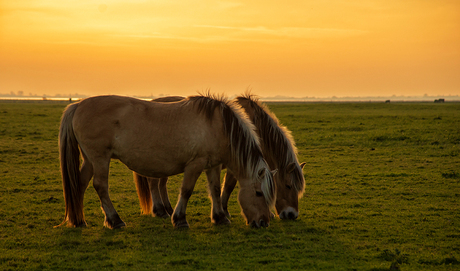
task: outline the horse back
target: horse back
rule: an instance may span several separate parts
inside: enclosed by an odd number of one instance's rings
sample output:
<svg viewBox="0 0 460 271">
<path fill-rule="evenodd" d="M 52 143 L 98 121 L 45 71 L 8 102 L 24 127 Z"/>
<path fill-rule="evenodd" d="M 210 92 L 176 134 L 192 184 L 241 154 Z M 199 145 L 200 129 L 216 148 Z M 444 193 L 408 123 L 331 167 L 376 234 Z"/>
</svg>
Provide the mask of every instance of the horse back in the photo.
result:
<svg viewBox="0 0 460 271">
<path fill-rule="evenodd" d="M 211 120 L 207 119 L 205 115 L 198 112 L 191 103 L 187 103 L 186 100 L 173 103 L 154 103 L 128 97 L 112 96 L 100 96 L 81 100 L 74 117 L 74 129 L 81 146 L 82 151 L 90 157 L 102 157 L 106 159 L 114 158 L 119 159 L 131 169 L 144 175 L 155 177 L 164 177 L 181 173 L 186 165 L 199 157 L 208 157 L 210 165 L 222 162 L 227 143 L 223 131 L 222 121 L 219 114 L 215 113 Z"/>
</svg>

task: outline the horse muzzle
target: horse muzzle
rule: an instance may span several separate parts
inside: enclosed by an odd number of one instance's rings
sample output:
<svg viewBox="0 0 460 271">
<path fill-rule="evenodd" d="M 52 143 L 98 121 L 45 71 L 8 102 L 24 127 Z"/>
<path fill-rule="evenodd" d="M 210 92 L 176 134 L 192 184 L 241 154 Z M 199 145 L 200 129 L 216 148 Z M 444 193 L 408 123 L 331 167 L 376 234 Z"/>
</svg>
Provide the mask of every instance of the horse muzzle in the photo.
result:
<svg viewBox="0 0 460 271">
<path fill-rule="evenodd" d="M 293 220 L 297 219 L 298 215 L 298 213 L 294 208 L 290 207 L 288 207 L 279 214 L 280 219 L 287 220 Z"/>
<path fill-rule="evenodd" d="M 259 222 L 257 222 L 254 220 L 250 223 L 251 228 L 261 228 L 261 227 L 265 228 L 269 226 L 269 222 L 267 222 L 262 219 L 260 219 Z"/>
</svg>

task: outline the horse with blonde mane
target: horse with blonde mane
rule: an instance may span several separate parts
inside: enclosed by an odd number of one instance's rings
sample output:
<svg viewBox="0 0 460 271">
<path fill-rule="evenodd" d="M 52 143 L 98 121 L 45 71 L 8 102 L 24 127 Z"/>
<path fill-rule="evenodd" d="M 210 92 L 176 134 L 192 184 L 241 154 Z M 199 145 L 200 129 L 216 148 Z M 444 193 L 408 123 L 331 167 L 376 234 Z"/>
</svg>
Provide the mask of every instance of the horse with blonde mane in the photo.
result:
<svg viewBox="0 0 460 271">
<path fill-rule="evenodd" d="M 199 95 L 189 97 L 176 103 L 153 103 L 128 97 L 114 96 L 100 96 L 88 98 L 68 106 L 63 114 L 59 134 L 60 159 L 65 205 L 65 221 L 70 226 L 86 226 L 83 208 L 84 193 L 92 177 L 93 185 L 101 201 L 101 207 L 105 215 L 104 225 L 110 228 L 119 228 L 126 225 L 120 218 L 109 197 L 108 180 L 110 159 L 118 159 L 129 168 L 143 176 L 155 178 L 163 178 L 184 172 L 180 195 L 171 219 L 175 227 L 189 227 L 186 217 L 186 207 L 196 182 L 202 171 L 206 172 L 212 200 L 212 221 L 226 221 L 220 198 L 220 173 L 222 163 L 239 179 L 240 189 L 238 200 L 247 223 L 258 226 L 268 226 L 270 218 L 270 208 L 275 202 L 275 186 L 272 173 L 262 154 L 254 127 L 240 106 L 221 97 Z M 83 161 L 80 169 L 80 154 Z"/>
<path fill-rule="evenodd" d="M 305 187 L 304 175 L 302 170 L 306 163 L 299 164 L 297 157 L 297 149 L 293 138 L 290 131 L 285 126 L 281 125 L 279 121 L 275 115 L 253 95 L 247 93 L 236 98 L 235 102 L 243 108 L 255 126 L 257 134 L 260 136 L 260 142 L 263 154 L 270 167 L 278 169 L 277 173 L 274 177 L 276 185 L 276 199 L 275 206 L 276 212 L 281 219 L 288 219 L 295 220 L 298 216 L 298 200 L 302 197 Z M 231 172 L 227 172 L 224 181 L 224 186 L 221 194 L 224 211 L 229 215 L 227 207 L 228 199 L 236 184 L 237 180 L 236 176 Z"/>
<path fill-rule="evenodd" d="M 298 203 L 304 192 L 305 182 L 302 170 L 305 163 L 298 164 L 297 155 L 297 151 L 294 140 L 289 130 L 281 124 L 275 115 L 253 95 L 247 93 L 238 97 L 234 101 L 242 107 L 248 115 L 250 119 L 256 127 L 256 132 L 261 136 L 261 146 L 264 157 L 272 169 L 278 169 L 278 173 L 274 177 L 276 185 L 276 199 L 275 206 L 276 212 L 281 219 L 288 219 L 295 220 L 299 215 Z M 172 208 L 168 196 L 166 185 L 168 178 L 157 179 L 144 177 L 134 172 L 133 174 L 140 202 L 142 213 L 165 218 L 172 215 Z M 224 178 L 224 185 L 221 196 L 222 200 L 223 208 L 227 216 L 230 217 L 228 210 L 228 200 L 236 184 L 237 179 L 231 171 L 228 171 Z M 176 102 L 185 98 L 178 96 L 170 96 L 156 99 L 152 102 Z"/>
</svg>

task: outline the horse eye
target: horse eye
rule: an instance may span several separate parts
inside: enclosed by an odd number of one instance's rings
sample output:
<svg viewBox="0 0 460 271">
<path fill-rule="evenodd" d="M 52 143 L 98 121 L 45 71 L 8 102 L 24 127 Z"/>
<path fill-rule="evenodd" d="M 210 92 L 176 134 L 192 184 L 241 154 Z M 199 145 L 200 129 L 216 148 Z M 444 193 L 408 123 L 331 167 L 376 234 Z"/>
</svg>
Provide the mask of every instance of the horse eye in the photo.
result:
<svg viewBox="0 0 460 271">
<path fill-rule="evenodd" d="M 256 191 L 256 196 L 258 197 L 262 197 L 263 195 L 264 194 L 260 191 Z"/>
<path fill-rule="evenodd" d="M 292 187 L 291 185 L 286 185 L 286 188 L 290 190 Z"/>
</svg>

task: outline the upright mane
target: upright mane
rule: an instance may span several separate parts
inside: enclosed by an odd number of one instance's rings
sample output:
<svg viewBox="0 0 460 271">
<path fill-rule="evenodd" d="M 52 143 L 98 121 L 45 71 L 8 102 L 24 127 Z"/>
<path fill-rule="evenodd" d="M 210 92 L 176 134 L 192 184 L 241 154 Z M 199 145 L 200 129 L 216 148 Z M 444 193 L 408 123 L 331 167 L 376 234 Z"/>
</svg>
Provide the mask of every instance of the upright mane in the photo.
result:
<svg viewBox="0 0 460 271">
<path fill-rule="evenodd" d="M 236 100 L 240 102 L 245 101 L 249 103 L 254 112 L 254 117 L 253 122 L 259 131 L 261 144 L 266 150 L 270 150 L 272 156 L 276 158 L 277 165 L 279 170 L 277 174 L 288 174 L 287 169 L 288 165 L 294 162 L 297 163 L 297 150 L 291 131 L 281 124 L 277 118 L 265 105 L 261 103 L 257 97 L 247 92 L 241 96 L 237 97 Z M 297 168 L 292 173 L 296 175 L 296 182 L 292 183 L 294 187 L 299 194 L 303 192 L 304 189 L 303 174 L 302 170 Z"/>
<path fill-rule="evenodd" d="M 262 151 L 259 144 L 259 137 L 255 131 L 255 127 L 239 104 L 235 103 L 222 96 L 216 96 L 209 94 L 188 97 L 186 103 L 192 103 L 196 104 L 198 112 L 204 113 L 211 122 L 216 108 L 220 111 L 223 121 L 224 131 L 229 140 L 231 153 L 231 164 L 235 166 L 236 174 L 242 178 L 258 179 L 258 173 L 262 163 L 266 163 L 263 157 Z M 265 172 L 268 174 L 270 181 L 262 184 L 263 191 L 266 197 L 267 203 L 272 204 L 274 199 L 274 184 L 270 172 Z"/>
</svg>

